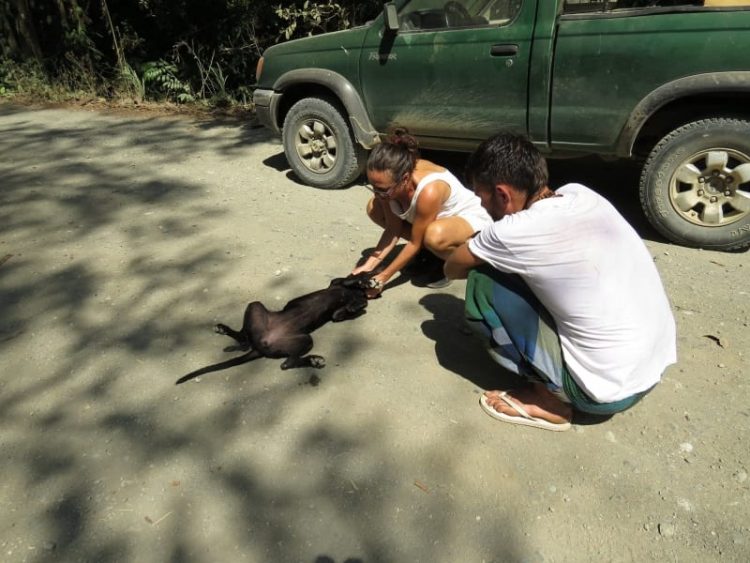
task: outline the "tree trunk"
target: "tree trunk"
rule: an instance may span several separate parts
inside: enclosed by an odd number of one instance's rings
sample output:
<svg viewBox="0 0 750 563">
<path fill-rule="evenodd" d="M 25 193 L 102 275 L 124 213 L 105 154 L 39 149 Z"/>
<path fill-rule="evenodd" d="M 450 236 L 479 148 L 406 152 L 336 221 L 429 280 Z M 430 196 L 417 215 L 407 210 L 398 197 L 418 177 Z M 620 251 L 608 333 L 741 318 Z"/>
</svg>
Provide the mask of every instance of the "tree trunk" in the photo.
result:
<svg viewBox="0 0 750 563">
<path fill-rule="evenodd" d="M 15 19 L 11 13 L 10 5 L 3 5 L 0 9 L 0 55 L 13 58 L 20 56 L 20 47 L 16 38 L 15 27 L 12 23 Z"/>
<path fill-rule="evenodd" d="M 41 63 L 43 59 L 43 54 L 37 34 L 28 0 L 12 0 L 11 12 L 15 11 L 15 28 L 15 37 L 20 55 L 26 57 L 32 57 Z"/>
</svg>

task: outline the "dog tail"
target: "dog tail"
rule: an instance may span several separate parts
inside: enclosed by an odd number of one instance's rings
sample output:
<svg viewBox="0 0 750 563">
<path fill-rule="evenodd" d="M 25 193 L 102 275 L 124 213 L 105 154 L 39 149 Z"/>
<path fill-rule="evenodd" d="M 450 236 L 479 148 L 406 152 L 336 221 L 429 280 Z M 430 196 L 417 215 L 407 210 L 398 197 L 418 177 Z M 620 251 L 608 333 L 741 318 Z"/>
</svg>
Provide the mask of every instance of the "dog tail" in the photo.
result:
<svg viewBox="0 0 750 563">
<path fill-rule="evenodd" d="M 207 373 L 221 370 L 248 362 L 261 357 L 261 354 L 255 350 L 251 350 L 240 356 L 215 364 L 207 366 L 189 373 L 178 379 L 174 384 L 178 385 Z"/>
</svg>

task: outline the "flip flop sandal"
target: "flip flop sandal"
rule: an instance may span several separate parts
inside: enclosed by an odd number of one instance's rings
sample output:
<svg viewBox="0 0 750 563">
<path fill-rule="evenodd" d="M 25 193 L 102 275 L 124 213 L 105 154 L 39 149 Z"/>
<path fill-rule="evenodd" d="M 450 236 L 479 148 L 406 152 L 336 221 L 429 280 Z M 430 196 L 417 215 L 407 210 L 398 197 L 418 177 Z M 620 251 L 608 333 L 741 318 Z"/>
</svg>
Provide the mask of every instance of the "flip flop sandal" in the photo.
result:
<svg viewBox="0 0 750 563">
<path fill-rule="evenodd" d="M 494 409 L 487 401 L 487 397 L 483 394 L 480 398 L 480 405 L 485 412 L 490 416 L 498 420 L 518 425 L 523 425 L 553 431 L 565 431 L 571 428 L 571 422 L 557 423 L 553 423 L 540 418 L 531 416 L 522 406 L 512 399 L 506 392 L 502 392 L 499 396 L 504 402 L 519 414 L 519 416 L 513 416 L 502 413 Z"/>
</svg>

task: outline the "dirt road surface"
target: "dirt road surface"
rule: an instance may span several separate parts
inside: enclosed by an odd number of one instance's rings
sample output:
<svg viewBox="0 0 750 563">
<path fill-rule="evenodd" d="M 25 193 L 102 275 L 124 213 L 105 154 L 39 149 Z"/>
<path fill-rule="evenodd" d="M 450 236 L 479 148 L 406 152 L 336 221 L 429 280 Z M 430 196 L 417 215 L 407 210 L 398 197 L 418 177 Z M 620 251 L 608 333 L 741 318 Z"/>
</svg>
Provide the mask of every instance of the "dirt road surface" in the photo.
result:
<svg viewBox="0 0 750 563">
<path fill-rule="evenodd" d="M 314 190 L 293 181 L 277 139 L 247 123 L 56 109 L 32 109 L 0 104 L 0 560 L 7 562 L 415 562 L 750 561 L 750 402 L 748 384 L 750 297 L 748 254 L 710 252 L 667 245 L 646 226 L 636 204 L 637 171 L 630 167 L 587 160 L 552 163 L 552 187 L 574 178 L 606 193 L 641 233 L 663 277 L 679 327 L 679 361 L 641 404 L 606 421 L 579 420 L 572 431 L 560 434 L 502 424 L 485 415 L 477 405 L 481 389 L 505 386 L 512 380 L 496 368 L 462 324 L 463 282 L 437 292 L 406 282 L 391 288 L 360 319 L 326 326 L 315 333 L 316 351 L 328 358 L 326 368 L 281 372 L 279 361 L 263 359 L 175 387 L 174 380 L 191 370 L 226 358 L 226 339 L 211 333 L 215 321 L 238 325 L 245 303 L 258 298 L 272 308 L 346 273 L 379 236 L 363 214 L 368 194 L 360 185 L 337 191 Z M 461 155 L 428 155 L 460 168 Z"/>
</svg>

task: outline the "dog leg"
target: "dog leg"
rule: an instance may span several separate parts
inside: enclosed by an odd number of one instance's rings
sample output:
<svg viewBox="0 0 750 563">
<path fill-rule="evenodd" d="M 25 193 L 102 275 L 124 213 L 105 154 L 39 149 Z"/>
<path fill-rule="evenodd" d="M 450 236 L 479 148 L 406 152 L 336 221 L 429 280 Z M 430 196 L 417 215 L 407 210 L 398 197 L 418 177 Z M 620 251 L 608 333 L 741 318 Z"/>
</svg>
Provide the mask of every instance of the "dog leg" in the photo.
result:
<svg viewBox="0 0 750 563">
<path fill-rule="evenodd" d="M 253 329 L 261 333 L 266 330 L 268 322 L 268 311 L 261 303 L 256 301 L 249 304 L 246 308 L 243 318 L 243 324 L 241 329 L 237 331 L 221 323 L 215 325 L 214 330 L 216 333 L 229 336 L 237 342 L 242 350 L 249 350 L 252 344 L 251 339 L 251 332 Z"/>
<path fill-rule="evenodd" d="M 332 322 L 339 322 L 356 318 L 366 313 L 367 300 L 362 302 L 350 303 L 334 312 L 332 316 Z"/>
<path fill-rule="evenodd" d="M 326 364 L 325 358 L 319 355 L 310 354 L 310 355 L 295 358 L 291 357 L 287 358 L 281 365 L 281 369 L 284 370 L 303 367 L 310 367 L 318 369 L 324 368 Z"/>
<path fill-rule="evenodd" d="M 325 366 L 325 359 L 321 356 L 312 354 L 305 356 L 313 347 L 313 340 L 311 336 L 307 334 L 299 334 L 297 335 L 280 338 L 268 343 L 270 348 L 268 356 L 277 357 L 286 357 L 286 359 L 281 365 L 281 370 L 303 367 L 321 368 Z"/>
<path fill-rule="evenodd" d="M 226 351 L 232 351 L 238 349 L 246 351 L 250 349 L 250 344 L 244 335 L 240 332 L 234 330 L 224 324 L 220 323 L 214 326 L 214 332 L 221 335 L 231 336 L 238 344 L 236 347 L 232 346 L 224 350 Z"/>
</svg>

